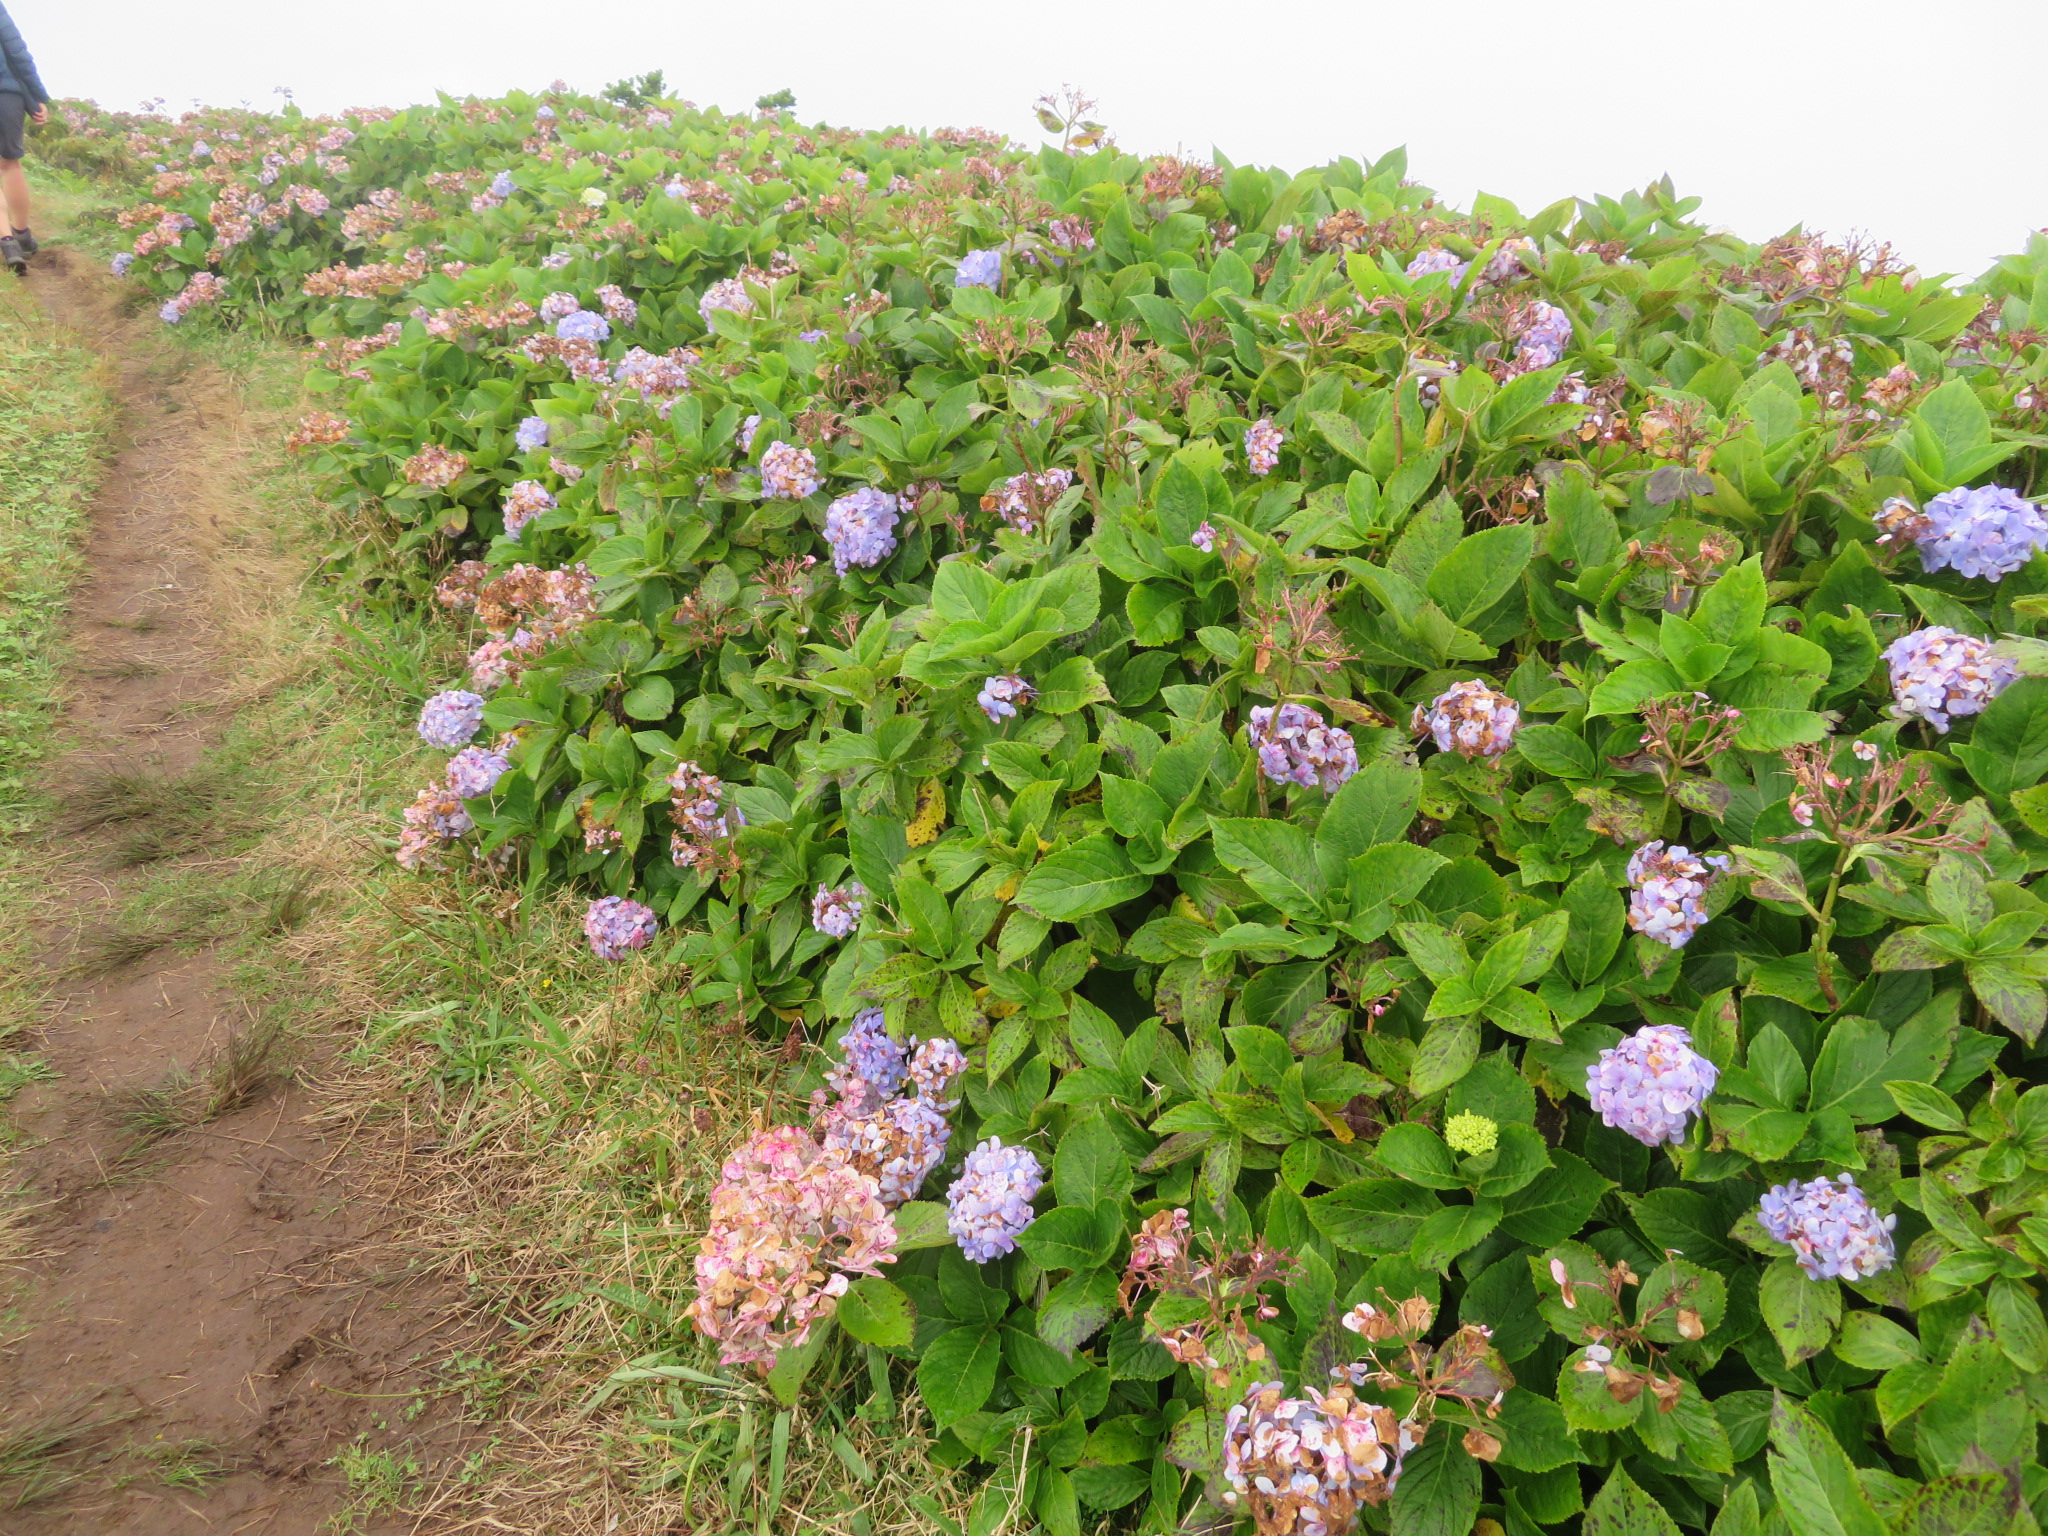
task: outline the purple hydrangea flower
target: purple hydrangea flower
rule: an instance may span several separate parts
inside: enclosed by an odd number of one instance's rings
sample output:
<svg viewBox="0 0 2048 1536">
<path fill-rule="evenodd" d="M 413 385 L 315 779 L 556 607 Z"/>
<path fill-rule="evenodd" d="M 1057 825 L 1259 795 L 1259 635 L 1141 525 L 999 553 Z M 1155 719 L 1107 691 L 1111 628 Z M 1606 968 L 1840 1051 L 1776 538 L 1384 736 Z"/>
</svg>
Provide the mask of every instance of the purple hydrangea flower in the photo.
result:
<svg viewBox="0 0 2048 1536">
<path fill-rule="evenodd" d="M 687 196 L 687 185 L 679 178 L 672 178 L 663 185 L 664 194 L 671 199 L 681 200 Z"/>
<path fill-rule="evenodd" d="M 750 453 L 752 443 L 763 419 L 759 413 L 753 413 L 746 417 L 737 430 L 735 440 L 741 454 Z"/>
<path fill-rule="evenodd" d="M 898 548 L 892 532 L 899 520 L 899 502 L 893 494 L 870 487 L 863 487 L 833 501 L 827 510 L 823 534 L 832 548 L 835 570 L 843 576 L 853 567 L 871 568 L 881 563 Z"/>
<path fill-rule="evenodd" d="M 2041 548 L 2048 548 L 2048 521 L 2034 503 L 2003 487 L 1987 486 L 1969 489 L 1957 488 L 1934 497 L 1923 510 L 1928 526 L 1915 539 L 1926 572 L 1952 568 L 1962 576 L 1996 581 L 2023 568 Z"/>
<path fill-rule="evenodd" d="M 1284 434 L 1270 419 L 1262 417 L 1245 430 L 1244 443 L 1249 471 L 1255 476 L 1262 477 L 1268 474 L 1277 466 L 1280 447 L 1284 441 Z"/>
<path fill-rule="evenodd" d="M 1514 363 L 1518 372 L 1533 372 L 1552 366 L 1561 360 L 1573 337 L 1573 326 L 1567 311 L 1539 300 L 1530 305 L 1530 311 L 1518 334 Z"/>
<path fill-rule="evenodd" d="M 426 699 L 417 724 L 417 733 L 427 744 L 442 750 L 453 751 L 467 744 L 480 728 L 484 699 L 476 693 L 449 689 Z"/>
<path fill-rule="evenodd" d="M 887 1034 L 883 1009 L 875 1008 L 859 1012 L 840 1043 L 847 1070 L 878 1103 L 895 1095 L 906 1079 L 908 1071 L 908 1052 Z M 838 1087 L 844 1097 L 855 1097 L 844 1083 Z"/>
<path fill-rule="evenodd" d="M 559 339 L 600 343 L 610 338 L 611 325 L 601 314 L 580 310 L 564 317 L 557 323 L 555 333 Z"/>
<path fill-rule="evenodd" d="M 1630 858 L 1627 874 L 1636 889 L 1631 892 L 1627 916 L 1629 927 L 1675 949 L 1682 948 L 1708 918 L 1701 903 L 1706 891 L 1706 881 L 1712 870 L 1727 870 L 1731 861 L 1724 855 L 1697 856 L 1680 844 L 1668 847 L 1660 840 L 1647 843 Z"/>
<path fill-rule="evenodd" d="M 657 920 L 651 908 L 630 899 L 613 896 L 592 901 L 586 915 L 584 929 L 592 952 L 601 959 L 612 960 L 623 958 L 627 952 L 645 948 L 657 930 Z"/>
<path fill-rule="evenodd" d="M 490 748 L 470 746 L 457 753 L 447 766 L 446 781 L 450 789 L 463 799 L 477 798 L 491 793 L 510 767 L 509 760 Z"/>
<path fill-rule="evenodd" d="M 1431 273 L 1444 272 L 1451 274 L 1450 282 L 1453 287 L 1462 281 L 1470 263 L 1445 248 L 1432 246 L 1419 253 L 1407 265 L 1405 275 L 1412 280 Z"/>
<path fill-rule="evenodd" d="M 508 198 L 514 190 L 514 183 L 509 170 L 500 170 L 493 178 L 489 187 L 491 195 L 500 199 Z"/>
<path fill-rule="evenodd" d="M 820 883 L 813 898 L 813 925 L 816 930 L 836 939 L 843 939 L 855 930 L 863 913 L 865 890 L 859 881 L 853 881 L 844 886 L 828 888 Z"/>
<path fill-rule="evenodd" d="M 120 252 L 113 257 L 111 263 L 112 273 L 117 276 L 126 276 L 132 267 L 136 258 L 133 252 Z"/>
<path fill-rule="evenodd" d="M 1606 1125 L 1623 1130 L 1648 1147 L 1684 1140 L 1690 1117 L 1697 1116 L 1718 1082 L 1718 1067 L 1691 1048 L 1690 1032 L 1675 1026 L 1648 1025 L 1607 1050 L 1587 1070 L 1587 1090 L 1593 1106 Z"/>
<path fill-rule="evenodd" d="M 547 445 L 549 437 L 549 425 L 546 420 L 536 415 L 529 415 L 521 420 L 515 435 L 516 444 L 521 452 L 531 452 Z"/>
<path fill-rule="evenodd" d="M 1035 1218 L 1030 1205 L 1043 1183 L 1043 1169 L 1034 1154 L 1023 1147 L 1005 1147 L 999 1138 L 989 1138 L 967 1155 L 959 1177 L 948 1190 L 948 1228 L 966 1258 L 983 1264 L 1015 1249 L 1017 1237 Z"/>
<path fill-rule="evenodd" d="M 184 311 L 174 299 L 164 302 L 159 311 L 159 317 L 163 322 L 174 325 L 181 322 Z"/>
<path fill-rule="evenodd" d="M 1021 707 L 1028 706 L 1036 695 L 1036 688 L 1020 675 L 1004 674 L 989 676 L 975 701 L 993 723 L 1016 717 Z"/>
<path fill-rule="evenodd" d="M 1994 652 L 1990 641 L 1962 634 L 1945 626 L 1931 626 L 1903 636 L 1884 651 L 1896 700 L 1892 713 L 1902 718 L 1924 718 L 1945 734 L 1955 716 L 1979 713 L 2019 676 L 2015 662 Z"/>
<path fill-rule="evenodd" d="M 811 450 L 777 440 L 772 442 L 761 458 L 760 467 L 762 493 L 770 499 L 800 500 L 816 492 L 824 482 L 818 477 L 815 457 Z"/>
<path fill-rule="evenodd" d="M 1896 1216 L 1879 1216 L 1849 1173 L 1832 1180 L 1822 1176 L 1804 1184 L 1795 1181 L 1772 1188 L 1760 1201 L 1759 1220 L 1770 1236 L 1793 1247 L 1798 1264 L 1810 1279 L 1868 1279 L 1893 1266 L 1896 1256 L 1892 1232 L 1896 1225 Z"/>
<path fill-rule="evenodd" d="M 816 345 L 824 343 L 828 338 L 828 332 L 820 329 L 809 329 L 800 332 L 798 339 L 808 344 Z"/>
<path fill-rule="evenodd" d="M 1190 534 L 1190 544 L 1205 553 L 1213 552 L 1218 532 L 1209 522 L 1204 521 Z"/>
<path fill-rule="evenodd" d="M 954 281 L 957 288 L 975 287 L 994 288 L 1001 282 L 1002 260 L 999 252 L 992 249 L 969 251 L 958 263 Z"/>
<path fill-rule="evenodd" d="M 1427 706 L 1418 706 L 1413 715 L 1413 729 L 1430 733 L 1440 751 L 1455 752 L 1468 758 L 1497 758 L 1509 751 L 1519 724 L 1519 707 L 1510 697 L 1490 687 L 1483 679 L 1475 679 L 1454 684 Z"/>
<path fill-rule="evenodd" d="M 1355 744 L 1349 732 L 1329 726 L 1317 712 L 1302 704 L 1286 703 L 1277 707 L 1259 706 L 1251 710 L 1246 733 L 1267 778 L 1274 783 L 1294 783 L 1305 787 L 1319 785 L 1331 794 L 1359 770 Z"/>
<path fill-rule="evenodd" d="M 536 118 L 545 121 L 552 121 L 556 116 L 555 109 L 548 105 L 544 104 L 536 108 Z"/>
<path fill-rule="evenodd" d="M 572 250 L 564 249 L 550 252 L 542 258 L 539 264 L 544 270 L 562 270 L 573 262 L 576 253 Z"/>
<path fill-rule="evenodd" d="M 537 481 L 528 479 L 515 482 L 509 490 L 502 504 L 502 513 L 506 534 L 513 538 L 521 537 L 525 525 L 542 514 L 555 509 L 558 501 Z"/>
<path fill-rule="evenodd" d="M 721 280 L 711 285 L 700 298 L 698 308 L 707 326 L 714 311 L 725 310 L 740 314 L 750 313 L 755 307 L 753 299 L 747 294 L 743 279 L 735 277 Z"/>
</svg>

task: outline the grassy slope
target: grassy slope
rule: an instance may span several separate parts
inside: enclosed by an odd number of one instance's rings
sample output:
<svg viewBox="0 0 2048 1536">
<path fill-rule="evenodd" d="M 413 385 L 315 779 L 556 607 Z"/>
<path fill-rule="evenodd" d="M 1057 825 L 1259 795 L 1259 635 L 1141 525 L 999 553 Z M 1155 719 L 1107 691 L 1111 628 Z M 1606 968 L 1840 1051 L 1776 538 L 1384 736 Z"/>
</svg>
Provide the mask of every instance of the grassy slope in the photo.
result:
<svg viewBox="0 0 2048 1536">
<path fill-rule="evenodd" d="M 313 577 L 319 553 L 350 538 L 276 444 L 301 401 L 296 358 L 281 345 L 199 324 L 177 336 L 229 370 L 272 432 L 252 446 L 259 463 L 229 520 L 239 533 L 223 557 L 246 572 L 230 631 L 247 670 L 239 721 L 212 755 L 202 834 L 239 856 L 228 879 L 162 881 L 129 916 L 134 930 L 229 943 L 247 996 L 325 1062 L 335 1103 L 394 1203 L 418 1214 L 407 1256 L 465 1281 L 478 1324 L 441 1368 L 446 1399 L 476 1425 L 461 1455 L 441 1462 L 353 1451 L 336 1461 L 365 1514 L 390 1507 L 449 1515 L 547 1511 L 550 1532 L 720 1530 L 933 1531 L 930 1503 L 958 1507 L 960 1493 L 925 1459 L 920 1412 L 900 1399 L 909 1379 L 855 1413 L 839 1401 L 867 1395 L 872 1362 L 838 1346 L 819 1366 L 805 1408 L 784 1413 L 755 1385 L 724 1386 L 685 1318 L 695 1241 L 720 1158 L 753 1123 L 766 1123 L 781 1065 L 738 1032 L 677 1005 L 679 976 L 597 963 L 575 941 L 580 912 L 482 870 L 407 877 L 389 861 L 398 811 L 437 764 L 409 729 L 419 699 L 458 671 L 467 641 L 450 623 Z M 3 538 L 21 538 L 29 636 L 4 727 L 36 738 L 46 729 L 55 661 L 50 630 L 72 571 L 78 514 L 98 437 L 81 426 L 37 486 L 77 486 L 72 496 L 11 496 Z M 84 357 L 42 340 L 0 374 L 0 433 L 53 409 L 54 360 L 69 358 L 68 421 L 99 422 Z M 38 381 L 34 397 L 6 392 L 24 377 Z M 9 865 L 31 873 L 44 848 Z"/>
</svg>

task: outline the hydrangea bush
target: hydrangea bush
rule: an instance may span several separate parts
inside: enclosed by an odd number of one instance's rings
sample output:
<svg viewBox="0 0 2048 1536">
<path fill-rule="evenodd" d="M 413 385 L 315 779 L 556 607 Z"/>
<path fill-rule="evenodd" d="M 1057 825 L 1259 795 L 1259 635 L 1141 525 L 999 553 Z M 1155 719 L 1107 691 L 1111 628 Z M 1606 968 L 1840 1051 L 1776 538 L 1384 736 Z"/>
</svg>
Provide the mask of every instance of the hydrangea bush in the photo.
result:
<svg viewBox="0 0 2048 1536">
<path fill-rule="evenodd" d="M 435 747 L 495 734 L 406 813 L 402 858 L 428 872 L 450 846 L 583 888 L 598 956 L 675 967 L 693 1005 L 829 1045 L 792 1087 L 835 1089 L 734 1156 L 699 1261 L 698 1327 L 790 1401 L 821 1350 L 910 1366 L 949 1460 L 1003 1465 L 976 1530 L 1017 1502 L 1045 1529 L 1463 1532 L 1839 1533 L 2032 1531 L 2048 1491 L 2036 1448 L 2048 1404 L 2048 1112 L 2039 872 L 2048 866 L 2048 563 L 2036 491 L 2048 436 L 2048 236 L 1963 290 L 1915 274 L 1884 249 L 1795 235 L 1755 247 L 1699 224 L 1668 184 L 1524 213 L 1493 197 L 1459 213 L 1407 178 L 1400 154 L 1301 172 L 1009 145 L 985 132 L 856 132 L 663 105 L 642 112 L 560 92 L 321 120 L 253 115 L 121 125 L 136 158 L 165 165 L 123 220 L 131 281 L 189 324 L 264 310 L 306 326 L 328 410 L 294 434 L 357 527 L 337 568 L 414 591 L 479 647 L 421 720 Z"/>
</svg>

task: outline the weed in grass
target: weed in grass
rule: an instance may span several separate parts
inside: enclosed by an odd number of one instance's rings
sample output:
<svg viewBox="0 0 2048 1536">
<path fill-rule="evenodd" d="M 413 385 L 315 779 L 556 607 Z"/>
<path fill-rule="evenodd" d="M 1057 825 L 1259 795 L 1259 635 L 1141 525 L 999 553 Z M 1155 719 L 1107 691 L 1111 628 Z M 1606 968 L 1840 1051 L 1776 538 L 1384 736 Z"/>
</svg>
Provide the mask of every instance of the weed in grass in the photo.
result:
<svg viewBox="0 0 2048 1536">
<path fill-rule="evenodd" d="M 153 1465 L 153 1479 L 166 1487 L 196 1491 L 227 1475 L 230 1469 L 220 1459 L 220 1449 L 211 1442 L 201 1439 L 167 1440 L 160 1437 L 137 1450 L 140 1457 Z"/>
<path fill-rule="evenodd" d="M 177 1068 L 161 1083 L 133 1093 L 121 1119 L 133 1142 L 126 1155 L 130 1160 L 163 1139 L 213 1121 L 249 1103 L 280 1075 L 283 1035 L 276 1023 L 265 1021 L 235 1031 L 221 1049 L 209 1056 L 196 1074 Z"/>
<path fill-rule="evenodd" d="M 346 1486 L 346 1503 L 330 1518 L 328 1529 L 338 1536 L 353 1536 L 365 1530 L 373 1517 L 398 1509 L 418 1487 L 423 1467 L 414 1453 L 369 1448 L 365 1437 L 358 1438 L 327 1463 L 341 1472 Z"/>
<path fill-rule="evenodd" d="M 133 867 L 185 854 L 206 846 L 213 840 L 212 820 L 227 787 L 225 776 L 218 768 L 207 767 L 176 777 L 147 770 L 114 769 L 92 775 L 65 793 L 60 831 L 71 833 L 114 827 L 122 829 L 112 857 L 118 867 Z"/>
<path fill-rule="evenodd" d="M 52 1497 L 78 1482 L 83 1474 L 78 1461 L 91 1449 L 90 1438 L 98 1431 L 133 1416 L 133 1410 L 111 1414 L 98 1409 L 90 1400 L 52 1411 L 26 1416 L 0 1430 L 0 1510 L 19 1510 Z"/>
<path fill-rule="evenodd" d="M 23 1087 L 34 1082 L 56 1079 L 59 1075 L 44 1059 L 27 1053 L 15 1052 L 0 1053 L 0 1104 L 6 1103 Z"/>
<path fill-rule="evenodd" d="M 259 920 L 260 932 L 271 935 L 291 933 L 305 925 L 320 904 L 319 875 L 312 870 L 301 870 L 272 878 L 259 886 L 255 894 L 262 914 Z"/>
<path fill-rule="evenodd" d="M 217 891 L 194 895 L 186 901 L 159 908 L 142 918 L 120 920 L 81 936 L 66 967 L 70 975 L 81 980 L 110 974 L 161 949 L 190 943 L 210 936 L 226 908 L 226 898 Z"/>
</svg>

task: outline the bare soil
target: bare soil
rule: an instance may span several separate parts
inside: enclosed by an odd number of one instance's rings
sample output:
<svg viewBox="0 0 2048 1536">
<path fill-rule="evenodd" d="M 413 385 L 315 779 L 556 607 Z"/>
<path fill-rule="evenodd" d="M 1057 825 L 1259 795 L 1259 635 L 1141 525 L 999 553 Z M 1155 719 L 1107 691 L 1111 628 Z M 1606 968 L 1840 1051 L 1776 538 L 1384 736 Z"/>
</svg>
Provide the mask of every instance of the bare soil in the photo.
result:
<svg viewBox="0 0 2048 1536">
<path fill-rule="evenodd" d="M 13 1167 L 30 1205 L 18 1297 L 0 1322 L 0 1435 L 72 1412 L 112 1420 L 78 1437 L 52 1463 L 84 1474 L 61 1493 L 0 1516 L 9 1536 L 183 1536 L 187 1533 L 312 1534 L 341 1506 L 346 1490 L 330 1459 L 361 1434 L 381 1448 L 437 1437 L 435 1412 L 405 1425 L 441 1326 L 460 1306 L 443 1285 L 410 1279 L 394 1238 L 401 1215 L 377 1203 L 345 1137 L 323 1129 L 319 1093 L 284 1071 L 237 1110 L 160 1139 L 138 1158 L 123 1110 L 176 1069 L 195 1075 L 250 1020 L 216 954 L 162 949 L 92 980 L 78 980 L 69 962 L 147 877 L 177 863 L 122 870 L 114 851 L 133 828 L 115 825 L 58 833 L 62 870 L 37 925 L 52 998 L 43 1029 L 28 1043 L 60 1076 L 24 1089 L 13 1105 L 23 1149 Z M 252 435 L 230 379 L 162 342 L 156 320 L 122 314 L 105 280 L 80 256 L 57 247 L 36 258 L 26 283 L 49 312 L 107 359 L 120 412 L 113 452 L 91 517 L 88 572 L 72 606 L 65 751 L 50 768 L 58 797 L 112 770 L 149 770 L 175 780 L 198 769 L 233 717 L 237 669 L 213 599 Z M 165 1486 L 139 1448 L 202 1440 L 227 1473 L 198 1490 Z"/>
</svg>

